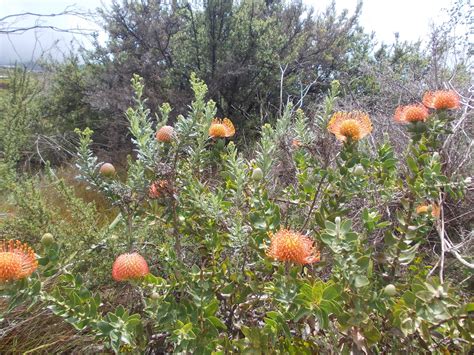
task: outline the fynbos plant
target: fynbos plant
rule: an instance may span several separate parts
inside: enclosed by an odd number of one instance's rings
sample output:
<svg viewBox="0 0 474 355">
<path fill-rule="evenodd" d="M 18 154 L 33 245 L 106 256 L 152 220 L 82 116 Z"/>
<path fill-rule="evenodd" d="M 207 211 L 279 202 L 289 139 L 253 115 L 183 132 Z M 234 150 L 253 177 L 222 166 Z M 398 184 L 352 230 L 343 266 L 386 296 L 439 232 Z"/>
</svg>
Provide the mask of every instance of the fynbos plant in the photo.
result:
<svg viewBox="0 0 474 355">
<path fill-rule="evenodd" d="M 111 201 L 120 211 L 114 222 L 104 231 L 104 257 L 110 256 L 110 287 L 127 287 L 134 299 L 106 312 L 98 294 L 92 293 L 78 271 L 66 273 L 64 257 L 54 238 L 45 244 L 38 271 L 28 280 L 33 268 L 19 280 L 15 273 L 24 258 L 10 249 L 0 255 L 2 289 L 15 306 L 20 295 L 41 301 L 81 332 L 87 330 L 114 351 L 223 353 L 244 352 L 320 353 L 465 352 L 473 345 L 473 304 L 465 301 L 460 290 L 444 274 L 444 261 L 450 249 L 445 234 L 443 211 L 447 196 L 461 198 L 465 186 L 461 177 L 448 179 L 442 172 L 442 142 L 456 116 L 458 97 L 452 92 L 427 93 L 422 103 L 397 108 L 394 121 L 406 125 L 411 138 L 404 156 L 398 158 L 388 142 L 374 148 L 366 139 L 376 128 L 366 112 L 332 112 L 339 88 L 335 81 L 318 118 L 313 120 L 289 104 L 275 126 L 264 125 L 254 154 L 246 159 L 231 140 L 238 132 L 229 118 L 216 118 L 215 103 L 205 101 L 207 86 L 193 75 L 190 82 L 195 94 L 188 116 L 179 116 L 174 124 L 168 119 L 172 108 L 165 104 L 154 118 L 146 107 L 141 77 L 132 78 L 135 106 L 126 111 L 135 150 L 125 172 L 118 172 L 97 160 L 91 148 L 92 130 L 79 131 L 78 164 L 81 178 Z M 425 252 L 433 228 L 440 232 L 442 259 L 438 262 Z M 39 282 L 60 275 L 53 289 L 40 287 Z M 337 138 L 329 143 L 338 147 L 337 152 L 323 149 L 331 134 Z M 54 275 L 43 273 L 48 268 L 55 271 Z M 458 254 L 466 267 L 472 265 Z"/>
</svg>

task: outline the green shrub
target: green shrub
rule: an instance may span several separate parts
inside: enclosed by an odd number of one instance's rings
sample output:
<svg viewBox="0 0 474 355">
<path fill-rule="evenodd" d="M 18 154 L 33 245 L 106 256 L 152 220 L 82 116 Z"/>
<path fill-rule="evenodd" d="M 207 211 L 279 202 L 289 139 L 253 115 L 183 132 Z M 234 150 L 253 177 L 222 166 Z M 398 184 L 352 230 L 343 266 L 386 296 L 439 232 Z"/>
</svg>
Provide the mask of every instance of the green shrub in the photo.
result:
<svg viewBox="0 0 474 355">
<path fill-rule="evenodd" d="M 7 88 L 0 93 L 0 192 L 8 189 L 16 177 L 17 164 L 23 157 L 26 150 L 33 145 L 31 140 L 35 125 L 39 119 L 39 107 L 37 98 L 41 90 L 41 88 L 36 78 L 29 74 L 25 68 L 17 67 L 9 71 L 9 84 Z"/>
<path fill-rule="evenodd" d="M 169 122 L 170 105 L 162 105 L 155 124 L 146 105 L 141 77 L 132 78 L 135 105 L 126 112 L 135 153 L 129 158 L 127 176 L 104 177 L 98 172 L 102 164 L 90 149 L 92 130 L 77 130 L 80 139 L 77 164 L 81 179 L 106 196 L 120 212 L 115 221 L 104 230 L 96 230 L 93 210 L 71 198 L 73 223 L 66 225 L 74 239 L 59 237 L 61 228 L 52 232 L 58 240 L 42 249 L 39 271 L 32 278 L 5 284 L 2 290 L 12 301 L 38 299 L 81 332 L 87 331 L 114 351 L 223 353 L 242 352 L 270 353 L 433 352 L 468 352 L 473 343 L 472 303 L 465 299 L 458 285 L 444 274 L 450 253 L 461 259 L 466 267 L 472 264 L 453 249 L 445 227 L 444 202 L 447 195 L 460 199 L 466 186 L 461 176 L 448 179 L 442 173 L 441 145 L 456 117 L 456 110 L 432 110 L 424 123 L 407 123 L 407 131 L 412 137 L 404 155 L 398 157 L 389 143 L 374 147 L 364 136 L 372 130 L 368 116 L 361 112 L 332 114 L 339 86 L 334 82 L 317 120 L 311 120 L 289 104 L 275 126 L 264 125 L 253 157 L 244 157 L 229 138 L 210 138 L 209 131 L 216 113 L 215 102 L 205 100 L 207 85 L 193 76 L 190 82 L 195 95 L 187 116 L 178 116 L 171 142 L 157 142 L 154 131 Z M 129 290 L 132 297 L 114 308 L 100 300 L 101 293 L 89 276 L 109 272 L 115 257 L 126 254 L 113 264 L 114 278 L 130 278 L 130 282 L 114 286 L 118 290 Z M 27 229 L 39 239 L 52 219 L 39 203 L 29 212 Z M 332 140 L 326 126 L 342 140 L 338 154 L 325 154 L 319 143 Z M 59 278 L 53 290 L 42 287 L 51 268 Z M 435 237 L 441 242 L 439 261 L 428 250 Z M 262 179 L 253 177 L 256 168 L 261 170 Z M 100 246 L 101 253 L 83 254 Z M 77 254 L 68 255 L 75 247 Z"/>
</svg>

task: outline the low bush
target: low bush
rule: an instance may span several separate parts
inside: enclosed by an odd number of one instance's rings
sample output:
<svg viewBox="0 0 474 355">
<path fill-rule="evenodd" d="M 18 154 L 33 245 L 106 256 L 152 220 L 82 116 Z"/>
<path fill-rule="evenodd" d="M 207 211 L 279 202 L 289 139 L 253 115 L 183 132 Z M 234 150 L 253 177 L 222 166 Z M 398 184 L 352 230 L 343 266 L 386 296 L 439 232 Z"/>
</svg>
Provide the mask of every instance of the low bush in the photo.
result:
<svg viewBox="0 0 474 355">
<path fill-rule="evenodd" d="M 18 237 L 34 246 L 39 256 L 37 270 L 31 262 L 25 272 L 26 248 L 19 243 L 0 245 L 0 290 L 9 302 L 3 317 L 20 304 L 36 302 L 67 321 L 78 331 L 115 352 L 278 353 L 307 353 L 468 352 L 472 345 L 474 304 L 469 301 L 470 294 L 463 288 L 462 275 L 448 274 L 447 265 L 459 264 L 460 271 L 472 269 L 472 261 L 461 253 L 451 236 L 445 208 L 448 199 L 461 200 L 469 181 L 461 176 L 443 175 L 443 143 L 458 118 L 459 98 L 453 91 L 438 91 L 424 95 L 423 104 L 404 106 L 396 109 L 395 120 L 404 125 L 411 142 L 399 157 L 387 141 L 377 146 L 368 137 L 375 128 L 366 112 L 333 112 L 339 86 L 335 81 L 316 118 L 310 119 L 289 104 L 274 126 L 264 125 L 252 156 L 244 157 L 232 142 L 235 129 L 230 119 L 215 119 L 216 103 L 205 100 L 207 85 L 193 76 L 190 82 L 195 95 L 187 116 L 179 116 L 173 128 L 165 130 L 172 107 L 163 103 L 154 121 L 146 105 L 141 78 L 132 78 L 135 106 L 126 111 L 135 152 L 128 160 L 128 170 L 125 176 L 103 166 L 91 149 L 91 129 L 77 130 L 80 140 L 77 163 L 81 180 L 108 198 L 119 214 L 110 225 L 98 226 L 93 208 L 74 199 L 67 200 L 74 217 L 63 229 L 60 217 L 43 212 L 42 207 L 25 204 L 28 224 L 18 229 L 25 232 L 5 234 L 10 239 Z M 38 243 L 44 232 L 51 232 L 53 237 L 45 236 L 41 247 Z"/>
</svg>

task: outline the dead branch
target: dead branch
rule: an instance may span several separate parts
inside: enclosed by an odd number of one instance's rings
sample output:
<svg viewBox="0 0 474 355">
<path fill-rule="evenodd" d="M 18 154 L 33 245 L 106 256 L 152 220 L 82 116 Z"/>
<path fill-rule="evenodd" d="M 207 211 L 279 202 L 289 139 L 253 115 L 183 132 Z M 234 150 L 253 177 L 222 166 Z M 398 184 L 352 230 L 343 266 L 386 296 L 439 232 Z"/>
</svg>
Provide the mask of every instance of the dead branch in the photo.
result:
<svg viewBox="0 0 474 355">
<path fill-rule="evenodd" d="M 62 11 L 57 13 L 43 14 L 31 12 L 26 12 L 11 14 L 0 18 L 0 34 L 15 34 L 20 35 L 30 30 L 49 29 L 57 32 L 86 35 L 91 35 L 97 30 L 85 28 L 63 28 L 51 25 L 41 24 L 40 20 L 44 18 L 48 18 L 66 16 L 73 16 L 88 20 L 94 15 L 89 12 L 82 12 L 77 10 L 70 6 L 68 6 Z M 29 17 L 35 18 L 34 25 L 22 26 L 15 25 L 20 21 Z"/>
</svg>

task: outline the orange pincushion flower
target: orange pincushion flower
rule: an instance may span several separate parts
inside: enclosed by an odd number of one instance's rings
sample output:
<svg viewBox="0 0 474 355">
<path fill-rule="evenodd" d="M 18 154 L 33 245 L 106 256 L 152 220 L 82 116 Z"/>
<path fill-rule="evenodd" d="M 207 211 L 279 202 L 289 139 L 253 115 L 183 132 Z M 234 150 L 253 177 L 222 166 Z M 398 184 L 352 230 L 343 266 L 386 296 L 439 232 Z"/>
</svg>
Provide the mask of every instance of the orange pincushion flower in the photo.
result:
<svg viewBox="0 0 474 355">
<path fill-rule="evenodd" d="M 300 147 L 301 147 L 302 143 L 297 139 L 293 139 L 292 142 L 292 147 L 296 149 Z"/>
<path fill-rule="evenodd" d="M 433 203 L 429 205 L 425 204 L 422 204 L 416 207 L 416 212 L 417 214 L 421 214 L 428 213 L 430 208 L 431 210 L 431 215 L 435 218 L 439 218 L 441 213 L 441 210 L 438 204 L 434 203 Z"/>
<path fill-rule="evenodd" d="M 213 120 L 209 129 L 209 136 L 212 138 L 226 138 L 233 136 L 235 133 L 235 129 L 233 123 L 227 118 L 222 119 L 224 120 L 216 119 Z"/>
<path fill-rule="evenodd" d="M 329 131 L 335 135 L 337 139 L 345 142 L 348 138 L 352 140 L 357 141 L 361 139 L 367 135 L 372 131 L 372 125 L 371 121 L 369 117 L 366 113 L 358 111 L 354 111 L 350 112 L 336 112 L 332 117 L 327 127 Z"/>
<path fill-rule="evenodd" d="M 281 229 L 275 234 L 270 232 L 269 234 L 271 241 L 270 245 L 267 251 L 267 255 L 272 258 L 282 261 L 291 261 L 302 265 L 314 263 L 320 261 L 320 253 L 313 245 L 313 241 L 308 237 L 301 234 L 300 233 L 285 229 Z"/>
<path fill-rule="evenodd" d="M 174 129 L 172 126 L 168 126 L 166 125 L 162 127 L 156 132 L 156 139 L 157 141 L 167 143 L 172 141 L 174 134 Z"/>
<path fill-rule="evenodd" d="M 460 106 L 460 100 L 459 95 L 455 92 L 451 90 L 439 90 L 432 92 L 427 92 L 424 94 L 422 102 L 426 107 L 438 110 L 443 109 L 458 109 Z"/>
<path fill-rule="evenodd" d="M 118 257 L 113 264 L 112 269 L 112 276 L 114 280 L 119 281 L 124 281 L 128 280 L 141 278 L 149 273 L 149 269 L 147 263 L 144 258 L 140 255 L 135 252 L 133 253 L 129 253 L 123 254 Z"/>
<path fill-rule="evenodd" d="M 394 120 L 400 123 L 409 123 L 421 121 L 425 121 L 428 116 L 429 116 L 429 112 L 427 108 L 421 104 L 412 104 L 414 105 L 400 106 L 395 110 Z"/>
<path fill-rule="evenodd" d="M 168 181 L 166 180 L 159 180 L 152 183 L 149 188 L 148 196 L 153 199 L 159 198 L 162 194 L 168 187 Z"/>
<path fill-rule="evenodd" d="M 9 241 L 4 241 L 0 242 L 0 282 L 18 280 L 29 276 L 37 269 L 38 265 L 34 251 L 25 243 L 22 243 L 17 240 L 15 241 L 11 240 Z"/>
</svg>

